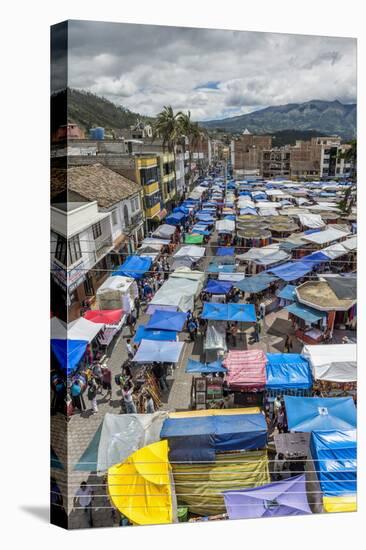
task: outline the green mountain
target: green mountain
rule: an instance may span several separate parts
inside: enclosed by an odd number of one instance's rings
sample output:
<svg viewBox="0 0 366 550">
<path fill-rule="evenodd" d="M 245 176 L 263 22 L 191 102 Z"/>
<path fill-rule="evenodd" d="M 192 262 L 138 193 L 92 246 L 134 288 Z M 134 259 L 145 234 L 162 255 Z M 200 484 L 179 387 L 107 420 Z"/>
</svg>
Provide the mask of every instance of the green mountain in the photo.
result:
<svg viewBox="0 0 366 550">
<path fill-rule="evenodd" d="M 67 98 L 67 121 L 76 123 L 85 130 L 98 126 L 108 129 L 119 129 L 129 127 L 139 120 L 143 120 L 147 121 L 152 119 L 131 111 L 121 106 L 116 105 L 110 101 L 89 92 L 71 89 L 54 94 L 51 98 L 52 124 L 54 130 L 64 121 L 63 114 Z"/>
<path fill-rule="evenodd" d="M 251 113 L 219 120 L 203 121 L 201 125 L 209 130 L 223 130 L 234 133 L 241 133 L 247 128 L 251 133 L 270 134 L 289 129 L 305 131 L 314 131 L 319 135 L 339 135 L 345 139 L 351 139 L 356 137 L 356 122 L 357 108 L 356 104 L 343 104 L 338 101 L 330 101 L 312 100 L 304 103 L 293 103 L 285 105 L 268 107 Z"/>
</svg>

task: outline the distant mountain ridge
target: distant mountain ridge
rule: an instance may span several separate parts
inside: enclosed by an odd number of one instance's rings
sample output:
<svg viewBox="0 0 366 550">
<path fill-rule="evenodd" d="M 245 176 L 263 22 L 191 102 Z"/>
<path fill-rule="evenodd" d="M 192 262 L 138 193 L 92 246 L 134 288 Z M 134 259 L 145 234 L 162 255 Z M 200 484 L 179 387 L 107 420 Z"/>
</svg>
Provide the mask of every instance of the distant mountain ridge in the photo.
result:
<svg viewBox="0 0 366 550">
<path fill-rule="evenodd" d="M 235 133 L 242 133 L 246 128 L 252 133 L 274 133 L 278 131 L 291 129 L 305 131 L 315 131 L 325 135 L 335 134 L 339 135 L 344 139 L 353 139 L 356 135 L 357 104 L 343 104 L 337 100 L 333 101 L 312 100 L 304 103 L 292 103 L 284 105 L 268 107 L 254 112 L 242 115 L 218 120 L 204 121 L 198 123 L 209 130 L 219 129 Z"/>
</svg>

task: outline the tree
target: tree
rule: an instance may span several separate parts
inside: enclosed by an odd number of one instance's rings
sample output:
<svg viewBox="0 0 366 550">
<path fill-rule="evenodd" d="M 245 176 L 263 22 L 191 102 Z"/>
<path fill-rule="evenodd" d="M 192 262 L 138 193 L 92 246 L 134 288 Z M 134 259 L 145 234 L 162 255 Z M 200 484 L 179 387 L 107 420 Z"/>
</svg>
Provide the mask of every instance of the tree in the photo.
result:
<svg viewBox="0 0 366 550">
<path fill-rule="evenodd" d="M 184 136 L 188 139 L 189 151 L 189 181 L 191 181 L 192 167 L 191 169 L 192 161 L 192 149 L 198 145 L 201 140 L 206 134 L 205 130 L 198 125 L 198 123 L 192 122 L 190 110 L 186 113 L 182 113 L 180 119 L 181 131 Z"/>
<path fill-rule="evenodd" d="M 152 138 L 153 142 L 159 136 L 162 140 L 163 150 L 167 149 L 169 153 L 173 153 L 174 159 L 174 174 L 175 188 L 176 186 L 176 167 L 175 163 L 176 159 L 176 146 L 181 134 L 181 125 L 180 120 L 183 113 L 180 111 L 175 114 L 171 106 L 164 106 L 162 111 L 158 114 L 155 122 L 153 126 L 153 133 Z"/>
</svg>

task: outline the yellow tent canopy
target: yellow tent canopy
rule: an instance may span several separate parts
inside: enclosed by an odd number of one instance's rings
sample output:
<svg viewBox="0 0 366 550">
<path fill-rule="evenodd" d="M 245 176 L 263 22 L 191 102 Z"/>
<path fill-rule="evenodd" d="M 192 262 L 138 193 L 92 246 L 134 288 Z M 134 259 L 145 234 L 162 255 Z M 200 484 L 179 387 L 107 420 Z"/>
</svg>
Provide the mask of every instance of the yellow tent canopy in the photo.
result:
<svg viewBox="0 0 366 550">
<path fill-rule="evenodd" d="M 350 512 L 357 511 L 357 501 L 355 493 L 354 495 L 347 495 L 335 497 L 329 497 L 323 496 L 323 506 L 325 511 L 330 513 L 341 512 Z"/>
<path fill-rule="evenodd" d="M 261 409 L 258 407 L 250 407 L 246 408 L 226 409 L 211 409 L 197 410 L 193 410 L 178 412 L 169 412 L 169 418 L 185 418 L 192 417 L 215 416 L 229 415 L 252 414 L 257 414 L 261 412 Z"/>
<path fill-rule="evenodd" d="M 226 513 L 226 509 L 223 496 L 224 491 L 261 486 L 270 482 L 267 453 L 264 449 L 259 451 L 217 453 L 215 462 L 210 464 L 202 463 L 186 464 L 172 464 L 175 489 L 178 505 L 186 505 L 191 513 L 206 516 Z"/>
<path fill-rule="evenodd" d="M 168 442 L 164 440 L 149 445 L 132 453 L 123 463 L 110 467 L 108 471 L 108 489 L 110 498 L 114 506 L 133 523 L 138 525 L 161 524 L 173 523 L 172 489 L 170 480 L 171 468 L 168 458 Z"/>
</svg>

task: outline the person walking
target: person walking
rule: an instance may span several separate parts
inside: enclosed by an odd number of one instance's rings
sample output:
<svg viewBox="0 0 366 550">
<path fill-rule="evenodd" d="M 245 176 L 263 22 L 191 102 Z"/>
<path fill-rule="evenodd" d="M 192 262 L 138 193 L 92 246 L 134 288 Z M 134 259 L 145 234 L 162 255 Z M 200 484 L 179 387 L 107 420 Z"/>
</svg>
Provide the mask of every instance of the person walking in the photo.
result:
<svg viewBox="0 0 366 550">
<path fill-rule="evenodd" d="M 236 347 L 237 345 L 237 338 L 238 328 L 236 323 L 232 323 L 230 330 L 230 333 L 233 347 Z"/>
<path fill-rule="evenodd" d="M 145 409 L 147 414 L 153 414 L 155 411 L 154 403 L 151 395 L 150 392 L 146 391 L 145 400 Z"/>
<path fill-rule="evenodd" d="M 126 414 L 136 414 L 137 412 L 136 406 L 134 402 L 133 397 L 134 386 L 131 382 L 130 384 L 125 384 L 122 391 L 122 397 L 126 412 Z"/>
<path fill-rule="evenodd" d="M 128 324 L 130 331 L 130 336 L 134 336 L 135 332 L 136 318 L 136 316 L 133 310 L 129 313 L 127 324 Z"/>
<path fill-rule="evenodd" d="M 126 348 L 128 356 L 128 359 L 131 360 L 134 356 L 133 348 L 132 347 L 131 340 L 129 337 L 126 342 Z"/>
<path fill-rule="evenodd" d="M 77 504 L 82 509 L 87 517 L 88 521 L 90 527 L 93 527 L 92 506 L 93 496 L 94 494 L 92 488 L 87 486 L 87 484 L 84 480 L 80 485 L 79 489 L 76 491 L 74 499 L 74 507 L 77 507 Z"/>
<path fill-rule="evenodd" d="M 97 392 L 98 386 L 96 380 L 92 377 L 88 385 L 88 398 L 91 403 L 92 413 L 93 414 L 97 413 L 98 412 L 97 399 Z"/>
<path fill-rule="evenodd" d="M 138 296 L 136 296 L 134 300 L 134 305 L 136 312 L 136 317 L 139 318 L 140 312 L 140 301 Z"/>
<path fill-rule="evenodd" d="M 112 387 L 111 383 L 112 379 L 112 374 L 111 369 L 110 369 L 106 366 L 105 365 L 102 369 L 102 386 L 103 390 L 106 390 L 106 394 L 104 395 L 104 399 L 108 399 L 109 396 L 109 403 L 111 403 L 112 397 Z"/>
<path fill-rule="evenodd" d="M 189 320 L 187 324 L 188 332 L 189 332 L 190 340 L 194 342 L 196 338 L 197 330 L 197 323 L 194 318 L 193 315 Z"/>
<path fill-rule="evenodd" d="M 168 391 L 169 389 L 166 378 L 164 368 L 161 363 L 155 362 L 153 366 L 152 371 L 162 391 Z"/>
<path fill-rule="evenodd" d="M 74 380 L 71 386 L 70 391 L 73 407 L 78 409 L 81 411 L 85 410 L 85 403 L 82 394 L 82 389 L 79 380 Z"/>
<path fill-rule="evenodd" d="M 289 335 L 287 335 L 284 346 L 284 353 L 290 353 L 292 349 L 293 346 L 291 336 Z"/>
</svg>

